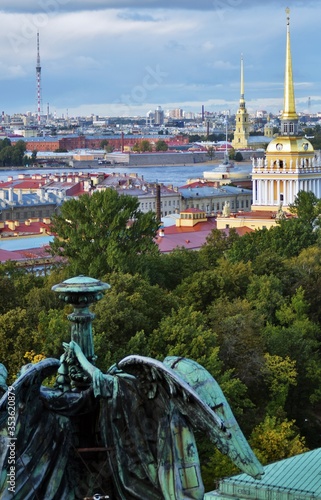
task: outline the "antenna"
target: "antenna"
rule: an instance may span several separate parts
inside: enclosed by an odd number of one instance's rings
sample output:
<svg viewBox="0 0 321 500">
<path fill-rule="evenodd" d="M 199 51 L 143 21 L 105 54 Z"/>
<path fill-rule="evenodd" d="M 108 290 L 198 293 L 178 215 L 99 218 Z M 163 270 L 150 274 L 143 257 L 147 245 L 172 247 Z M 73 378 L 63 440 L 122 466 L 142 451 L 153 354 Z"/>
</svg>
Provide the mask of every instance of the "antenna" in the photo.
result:
<svg viewBox="0 0 321 500">
<path fill-rule="evenodd" d="M 41 107 L 42 103 L 41 96 L 41 74 L 40 53 L 40 47 L 39 36 L 39 32 L 37 32 L 37 53 L 36 74 L 36 81 L 37 89 L 36 87 L 37 93 L 37 119 L 38 127 L 40 127 L 41 113 Z"/>
</svg>

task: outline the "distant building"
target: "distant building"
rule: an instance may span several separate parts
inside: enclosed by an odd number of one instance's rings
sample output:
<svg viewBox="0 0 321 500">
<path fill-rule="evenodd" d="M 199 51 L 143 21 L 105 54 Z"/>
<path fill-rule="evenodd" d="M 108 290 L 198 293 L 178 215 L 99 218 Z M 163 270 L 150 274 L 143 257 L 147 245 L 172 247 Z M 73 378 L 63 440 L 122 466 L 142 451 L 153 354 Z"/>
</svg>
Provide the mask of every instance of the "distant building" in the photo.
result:
<svg viewBox="0 0 321 500">
<path fill-rule="evenodd" d="M 158 106 L 156 110 L 155 109 L 154 118 L 154 124 L 157 125 L 163 125 L 164 121 L 164 112 L 161 107 L 162 106 Z"/>
<path fill-rule="evenodd" d="M 241 92 L 240 99 L 239 108 L 236 115 L 236 121 L 235 128 L 234 137 L 232 141 L 232 145 L 234 149 L 248 149 L 249 127 L 250 127 L 249 116 L 245 105 L 244 92 L 244 76 L 243 57 L 241 57 Z"/>
<path fill-rule="evenodd" d="M 210 182 L 202 182 L 195 182 L 179 188 L 179 191 L 182 197 L 181 204 L 181 210 L 194 209 L 198 209 L 203 211 L 208 215 L 215 215 L 224 210 L 224 206 L 228 203 L 232 212 L 240 210 L 247 211 L 251 210 L 252 194 L 251 190 L 228 185 L 220 186 Z"/>
<path fill-rule="evenodd" d="M 298 125 L 299 121 L 295 106 L 294 88 L 292 72 L 292 61 L 290 45 L 290 25 L 289 10 L 287 12 L 286 63 L 285 71 L 284 104 L 281 120 L 281 134 L 270 142 L 267 148 L 265 159 L 253 160 L 252 176 L 253 190 L 253 210 L 269 210 L 278 211 L 281 204 L 285 209 L 294 202 L 299 191 L 313 192 L 317 198 L 321 198 L 321 158 L 315 154 L 312 144 L 304 137 L 299 135 Z"/>
<path fill-rule="evenodd" d="M 131 196 L 137 197 L 139 202 L 139 209 L 144 213 L 151 211 L 155 213 L 159 210 L 161 218 L 162 217 L 180 212 L 181 204 L 181 195 L 178 190 L 179 189 L 172 186 L 166 186 L 162 184 L 152 183 L 147 182 L 136 174 L 120 174 L 114 173 L 105 177 L 96 187 L 97 190 L 103 190 L 109 188 L 113 188 L 120 194 L 125 194 Z"/>
</svg>

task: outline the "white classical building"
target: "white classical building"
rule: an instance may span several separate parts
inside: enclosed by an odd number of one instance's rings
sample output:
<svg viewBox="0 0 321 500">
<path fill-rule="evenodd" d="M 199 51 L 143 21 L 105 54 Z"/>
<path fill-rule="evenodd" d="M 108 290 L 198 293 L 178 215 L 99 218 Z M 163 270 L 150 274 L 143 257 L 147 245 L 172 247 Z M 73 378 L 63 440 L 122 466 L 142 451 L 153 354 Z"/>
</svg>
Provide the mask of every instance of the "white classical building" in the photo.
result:
<svg viewBox="0 0 321 500">
<path fill-rule="evenodd" d="M 281 134 L 272 140 L 267 147 L 265 159 L 259 159 L 253 160 L 252 173 L 253 201 L 251 210 L 268 210 L 277 211 L 281 205 L 286 209 L 294 200 L 299 191 L 313 192 L 317 198 L 321 198 L 321 160 L 320 155 L 315 153 L 313 146 L 304 136 L 299 135 L 298 124 L 298 117 L 295 107 L 294 89 L 292 71 L 292 62 L 290 44 L 290 25 L 289 10 L 287 9 L 286 57 L 284 93 L 284 106 L 281 118 Z"/>
</svg>

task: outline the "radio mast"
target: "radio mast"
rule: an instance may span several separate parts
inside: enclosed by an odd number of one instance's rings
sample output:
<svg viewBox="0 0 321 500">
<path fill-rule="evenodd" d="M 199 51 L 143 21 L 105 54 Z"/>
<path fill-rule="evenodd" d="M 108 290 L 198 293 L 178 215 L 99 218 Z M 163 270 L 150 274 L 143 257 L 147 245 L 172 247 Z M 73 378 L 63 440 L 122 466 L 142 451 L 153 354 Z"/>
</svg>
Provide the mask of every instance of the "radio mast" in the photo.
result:
<svg viewBox="0 0 321 500">
<path fill-rule="evenodd" d="M 40 53 L 40 47 L 39 36 L 39 32 L 37 32 L 37 54 L 36 75 L 36 83 L 37 103 L 37 123 L 39 128 L 40 128 L 41 115 L 41 107 L 42 103 L 41 94 L 41 74 Z"/>
</svg>

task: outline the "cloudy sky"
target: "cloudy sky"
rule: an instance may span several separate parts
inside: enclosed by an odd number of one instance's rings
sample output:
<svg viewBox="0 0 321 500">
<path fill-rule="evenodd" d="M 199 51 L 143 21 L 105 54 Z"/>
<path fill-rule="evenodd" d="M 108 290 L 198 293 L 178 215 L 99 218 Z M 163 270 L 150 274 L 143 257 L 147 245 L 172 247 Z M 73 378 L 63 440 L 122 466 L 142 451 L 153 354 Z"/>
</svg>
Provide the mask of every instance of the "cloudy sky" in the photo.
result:
<svg viewBox="0 0 321 500">
<path fill-rule="evenodd" d="M 288 0 L 287 4 L 279 0 L 31 0 L 1 0 L 0 61 L 0 110 L 9 114 L 36 110 L 36 55 L 37 30 L 40 35 L 40 52 L 42 72 L 42 105 L 45 113 L 49 102 L 51 112 L 72 116 L 96 114 L 103 116 L 145 115 L 159 105 L 165 110 L 180 107 L 187 111 L 200 111 L 203 104 L 208 111 L 237 110 L 240 94 L 240 58 L 242 52 L 244 60 L 245 96 L 248 111 L 265 110 L 276 112 L 282 109 L 285 53 L 286 21 L 285 7 L 291 8 L 291 42 L 297 111 L 321 111 L 321 57 L 319 49 L 320 42 L 321 0 Z"/>
</svg>

